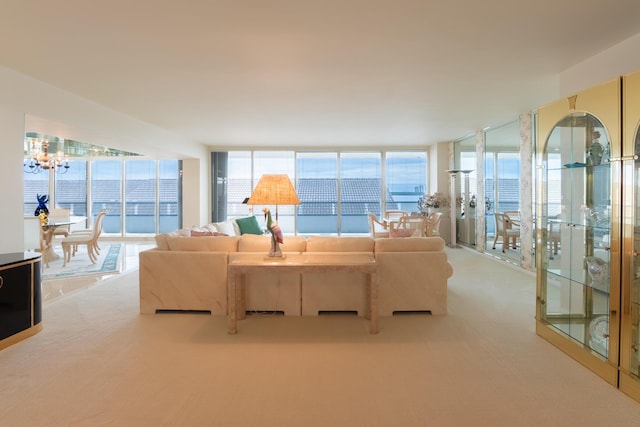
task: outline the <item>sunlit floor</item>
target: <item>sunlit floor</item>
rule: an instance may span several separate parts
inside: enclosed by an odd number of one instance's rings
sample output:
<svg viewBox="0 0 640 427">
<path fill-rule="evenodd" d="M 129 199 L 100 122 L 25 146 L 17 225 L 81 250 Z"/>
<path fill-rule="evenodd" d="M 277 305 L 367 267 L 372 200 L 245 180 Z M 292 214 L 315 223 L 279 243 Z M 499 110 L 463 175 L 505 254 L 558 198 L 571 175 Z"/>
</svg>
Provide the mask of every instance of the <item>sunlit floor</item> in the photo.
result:
<svg viewBox="0 0 640 427">
<path fill-rule="evenodd" d="M 90 275 L 42 280 L 43 304 L 47 304 L 74 293 L 89 288 L 97 283 L 114 275 L 113 272 L 105 275 Z M 123 253 L 119 260 L 119 274 L 136 269 L 139 265 L 138 260 L 138 256 L 139 252 L 155 247 L 154 241 L 134 242 L 123 242 Z M 60 248 L 57 248 L 60 253 Z"/>
</svg>

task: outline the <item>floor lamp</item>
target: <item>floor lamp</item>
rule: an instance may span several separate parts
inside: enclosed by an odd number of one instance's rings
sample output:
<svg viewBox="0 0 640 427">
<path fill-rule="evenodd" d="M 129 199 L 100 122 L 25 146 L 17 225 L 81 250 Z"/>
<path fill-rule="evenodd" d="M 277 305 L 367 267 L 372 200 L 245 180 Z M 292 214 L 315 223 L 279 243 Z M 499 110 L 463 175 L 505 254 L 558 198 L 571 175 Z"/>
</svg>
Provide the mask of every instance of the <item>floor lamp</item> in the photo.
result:
<svg viewBox="0 0 640 427">
<path fill-rule="evenodd" d="M 464 199 L 463 197 L 464 202 L 465 218 L 464 222 L 465 224 L 465 238 L 467 244 L 475 242 L 475 235 L 473 241 L 471 241 L 471 235 L 470 237 L 472 218 L 470 214 L 470 210 L 469 206 L 470 200 L 470 194 L 469 190 L 470 180 L 469 174 L 474 170 L 460 170 L 464 175 L 465 188 Z"/>
<path fill-rule="evenodd" d="M 450 205 L 450 242 L 449 246 L 453 248 L 457 247 L 457 229 L 456 219 L 457 221 L 455 202 L 456 198 L 455 183 L 456 177 L 460 170 L 447 170 L 450 176 L 450 199 L 452 202 Z"/>
</svg>

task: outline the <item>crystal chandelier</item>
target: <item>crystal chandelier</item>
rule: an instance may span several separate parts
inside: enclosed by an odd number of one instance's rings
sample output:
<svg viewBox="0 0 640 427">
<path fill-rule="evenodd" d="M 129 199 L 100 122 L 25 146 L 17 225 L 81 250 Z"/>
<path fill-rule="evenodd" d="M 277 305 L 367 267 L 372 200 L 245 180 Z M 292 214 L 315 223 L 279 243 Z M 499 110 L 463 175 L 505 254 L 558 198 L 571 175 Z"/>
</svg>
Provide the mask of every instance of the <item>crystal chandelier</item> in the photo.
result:
<svg viewBox="0 0 640 427">
<path fill-rule="evenodd" d="M 59 151 L 54 155 L 48 153 L 49 143 L 46 139 L 42 141 L 36 138 L 29 138 L 30 146 L 30 156 L 24 160 L 24 172 L 29 173 L 39 173 L 43 171 L 53 171 L 60 174 L 66 173 L 70 167 L 68 157 L 69 156 L 63 155 L 62 151 Z"/>
</svg>

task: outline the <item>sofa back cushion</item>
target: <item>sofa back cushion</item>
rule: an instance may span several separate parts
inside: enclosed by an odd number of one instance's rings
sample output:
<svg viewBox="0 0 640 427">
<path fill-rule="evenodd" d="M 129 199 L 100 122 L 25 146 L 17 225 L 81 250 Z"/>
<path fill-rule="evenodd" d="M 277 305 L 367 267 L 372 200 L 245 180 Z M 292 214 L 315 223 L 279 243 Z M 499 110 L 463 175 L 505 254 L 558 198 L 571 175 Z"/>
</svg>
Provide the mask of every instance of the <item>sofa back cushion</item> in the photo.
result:
<svg viewBox="0 0 640 427">
<path fill-rule="evenodd" d="M 191 232 L 190 236 L 193 237 L 214 236 L 227 236 L 226 234 L 217 232 L 218 231 L 213 231 L 205 230 L 207 231 L 197 230 L 191 230 Z"/>
<path fill-rule="evenodd" d="M 409 237 L 400 239 L 394 238 L 379 238 L 375 240 L 375 252 L 404 252 L 427 251 L 443 251 L 445 246 L 445 241 L 439 237 Z"/>
<path fill-rule="evenodd" d="M 308 252 L 373 252 L 374 248 L 374 239 L 370 237 L 335 237 L 311 236 L 307 239 L 306 250 Z"/>
<path fill-rule="evenodd" d="M 239 237 L 233 236 L 224 236 L 210 237 L 207 236 L 203 237 L 168 237 L 167 241 L 168 241 L 169 250 L 174 251 L 199 251 L 222 252 L 236 252 L 237 250 Z"/>
<path fill-rule="evenodd" d="M 240 237 L 238 245 L 238 252 L 269 252 L 271 243 L 271 235 L 259 235 L 245 234 Z M 306 248 L 306 239 L 299 236 L 284 236 L 284 243 L 280 244 L 281 252 L 305 252 Z"/>
</svg>

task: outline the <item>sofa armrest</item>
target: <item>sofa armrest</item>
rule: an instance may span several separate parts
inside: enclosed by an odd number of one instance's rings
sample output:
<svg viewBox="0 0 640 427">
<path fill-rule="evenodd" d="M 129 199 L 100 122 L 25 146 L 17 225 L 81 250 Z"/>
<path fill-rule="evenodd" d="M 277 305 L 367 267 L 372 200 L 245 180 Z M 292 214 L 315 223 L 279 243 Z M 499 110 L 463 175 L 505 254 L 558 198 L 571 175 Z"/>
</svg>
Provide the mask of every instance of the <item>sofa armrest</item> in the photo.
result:
<svg viewBox="0 0 640 427">
<path fill-rule="evenodd" d="M 227 315 L 227 272 L 228 254 L 224 252 L 166 251 L 152 249 L 139 253 L 139 275 L 140 313 L 154 313 L 158 310 L 188 310 L 209 311 L 214 315 Z"/>
<path fill-rule="evenodd" d="M 434 314 L 447 314 L 447 280 L 453 273 L 453 269 L 447 258 L 447 254 L 443 251 L 416 251 L 414 252 L 376 252 L 376 261 L 378 265 L 379 295 L 379 315 L 388 316 L 395 312 L 408 311 L 428 311 Z"/>
</svg>

